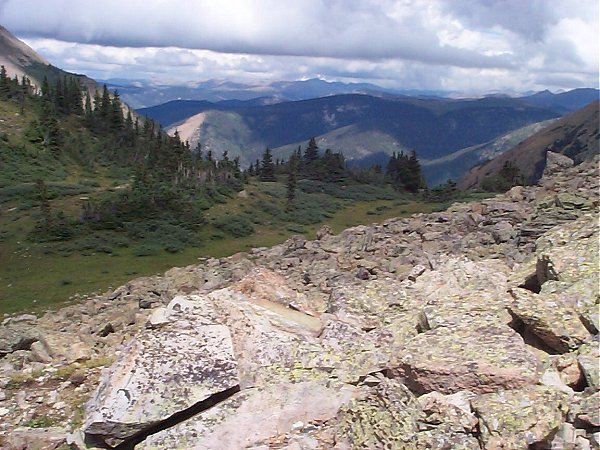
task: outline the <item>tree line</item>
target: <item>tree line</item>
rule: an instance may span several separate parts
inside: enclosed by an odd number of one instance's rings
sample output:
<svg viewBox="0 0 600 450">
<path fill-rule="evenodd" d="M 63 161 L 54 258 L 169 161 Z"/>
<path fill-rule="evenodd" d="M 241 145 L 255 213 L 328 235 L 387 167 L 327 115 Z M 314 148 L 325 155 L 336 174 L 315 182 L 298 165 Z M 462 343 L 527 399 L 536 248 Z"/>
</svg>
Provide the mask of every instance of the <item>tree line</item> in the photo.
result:
<svg viewBox="0 0 600 450">
<path fill-rule="evenodd" d="M 342 152 L 335 152 L 327 148 L 322 154 L 313 136 L 308 142 L 304 150 L 299 146 L 296 151 L 292 152 L 287 160 L 278 159 L 274 161 L 272 151 L 267 147 L 259 160 L 250 166 L 246 172 L 248 176 L 254 176 L 264 182 L 272 182 L 284 178 L 286 182 L 288 207 L 292 207 L 295 199 L 297 182 L 300 179 L 314 180 L 329 183 L 344 183 L 349 182 L 369 184 L 390 184 L 395 190 L 415 193 L 426 187 L 422 174 L 421 165 L 414 150 L 408 156 L 403 152 L 391 154 L 385 170 L 379 165 L 374 165 L 368 168 L 349 168 Z"/>
</svg>

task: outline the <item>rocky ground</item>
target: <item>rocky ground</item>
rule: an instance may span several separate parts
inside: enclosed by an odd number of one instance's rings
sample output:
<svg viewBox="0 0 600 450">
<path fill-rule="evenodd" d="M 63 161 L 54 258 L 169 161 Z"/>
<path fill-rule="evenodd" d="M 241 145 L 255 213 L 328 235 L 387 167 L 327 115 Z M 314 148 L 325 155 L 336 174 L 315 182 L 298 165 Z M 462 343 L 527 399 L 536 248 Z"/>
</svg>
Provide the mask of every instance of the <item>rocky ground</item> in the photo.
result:
<svg viewBox="0 0 600 450">
<path fill-rule="evenodd" d="M 324 227 L 314 242 L 298 236 L 272 248 L 261 248 L 227 258 L 203 260 L 197 265 L 169 270 L 164 276 L 136 279 L 110 293 L 39 317 L 24 315 L 5 319 L 0 328 L 0 439 L 4 449 L 100 448 L 137 449 L 482 449 L 600 449 L 598 350 L 599 192 L 598 159 L 572 168 L 568 158 L 550 154 L 545 176 L 537 187 L 516 187 L 504 195 L 476 203 L 455 204 L 447 211 L 352 228 L 334 236 Z"/>
</svg>

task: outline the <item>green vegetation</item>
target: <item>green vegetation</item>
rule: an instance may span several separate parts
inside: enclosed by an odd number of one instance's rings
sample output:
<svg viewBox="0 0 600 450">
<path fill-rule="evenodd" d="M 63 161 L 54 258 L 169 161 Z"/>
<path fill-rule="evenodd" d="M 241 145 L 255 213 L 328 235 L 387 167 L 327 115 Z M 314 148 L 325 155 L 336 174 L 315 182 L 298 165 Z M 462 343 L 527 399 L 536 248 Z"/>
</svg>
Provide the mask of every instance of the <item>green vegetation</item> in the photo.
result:
<svg viewBox="0 0 600 450">
<path fill-rule="evenodd" d="M 118 93 L 98 92 L 92 97 L 72 79 L 58 78 L 53 84 L 45 82 L 40 96 L 26 79 L 0 82 L 0 144 L 0 156 L 7 169 L 0 172 L 0 313 L 40 310 L 114 288 L 135 277 L 161 273 L 170 268 L 195 263 L 199 257 L 221 257 L 252 248 L 277 244 L 297 232 L 312 238 L 320 226 L 327 223 L 337 232 L 349 226 L 383 220 L 390 217 L 440 209 L 439 198 L 432 203 L 423 203 L 411 182 L 375 167 L 358 171 L 348 171 L 342 154 L 325 150 L 321 155 L 313 138 L 304 152 L 300 149 L 287 161 L 275 160 L 268 154 L 243 173 L 238 158 L 230 160 L 226 152 L 218 162 L 209 149 L 203 157 L 200 145 L 193 151 L 176 136 L 167 136 L 151 120 L 141 120 L 119 102 Z M 417 164 L 416 155 L 404 159 Z"/>
<path fill-rule="evenodd" d="M 518 167 L 517 167 L 510 161 L 506 161 L 500 171 L 496 175 L 488 176 L 482 180 L 481 187 L 484 191 L 495 192 L 505 192 L 514 186 L 519 185 L 524 185 L 525 181 Z"/>
<path fill-rule="evenodd" d="M 58 420 L 49 416 L 44 415 L 38 416 L 31 419 L 24 424 L 26 427 L 33 428 L 47 428 L 52 426 L 59 421 Z"/>
</svg>

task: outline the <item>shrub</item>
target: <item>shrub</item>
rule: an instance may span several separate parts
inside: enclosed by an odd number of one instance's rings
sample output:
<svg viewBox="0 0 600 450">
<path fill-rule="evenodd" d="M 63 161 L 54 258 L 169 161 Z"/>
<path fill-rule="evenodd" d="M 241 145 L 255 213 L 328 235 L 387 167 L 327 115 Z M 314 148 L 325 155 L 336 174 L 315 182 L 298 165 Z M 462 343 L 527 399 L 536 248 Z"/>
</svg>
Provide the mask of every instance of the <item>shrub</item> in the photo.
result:
<svg viewBox="0 0 600 450">
<path fill-rule="evenodd" d="M 133 249 L 132 253 L 133 255 L 138 257 L 151 256 L 155 256 L 159 253 L 159 249 L 155 246 L 150 244 L 143 244 Z"/>
<path fill-rule="evenodd" d="M 304 226 L 299 224 L 291 224 L 287 226 L 287 230 L 295 233 L 299 233 L 302 234 L 306 232 L 306 230 Z"/>
<path fill-rule="evenodd" d="M 227 217 L 215 219 L 213 225 L 223 231 L 235 237 L 250 236 L 254 231 L 253 225 L 249 219 L 243 215 L 240 214 L 236 215 L 232 215 Z"/>
</svg>

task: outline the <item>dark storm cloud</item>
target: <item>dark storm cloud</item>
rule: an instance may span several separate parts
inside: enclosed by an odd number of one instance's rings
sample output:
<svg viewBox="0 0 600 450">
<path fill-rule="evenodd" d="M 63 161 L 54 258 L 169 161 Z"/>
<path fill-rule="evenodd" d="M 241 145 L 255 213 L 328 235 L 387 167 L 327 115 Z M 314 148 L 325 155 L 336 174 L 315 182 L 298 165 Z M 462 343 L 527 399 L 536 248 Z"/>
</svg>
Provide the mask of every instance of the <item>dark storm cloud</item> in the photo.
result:
<svg viewBox="0 0 600 450">
<path fill-rule="evenodd" d="M 215 78 L 269 80 L 319 76 L 347 81 L 382 81 L 393 87 L 481 90 L 550 88 L 559 89 L 598 84 L 598 5 L 596 0 L 224 0 L 105 0 L 101 2 L 85 0 L 0 0 L 0 23 L 25 40 L 55 65 L 97 77 L 158 78 L 175 82 Z M 566 84 L 540 86 L 538 80 L 564 80 Z"/>
<path fill-rule="evenodd" d="M 511 31 L 531 40 L 542 40 L 548 29 L 558 21 L 557 12 L 548 0 L 463 0 L 441 3 L 443 9 L 447 12 L 465 20 L 470 26 L 489 28 L 498 27 Z"/>
<path fill-rule="evenodd" d="M 457 65 L 463 67 L 509 67 L 511 62 L 504 56 L 490 56 L 475 51 L 444 45 L 422 19 L 422 13 L 418 7 L 399 17 L 393 17 L 394 1 L 371 2 L 308 0 L 301 2 L 261 1 L 211 2 L 178 0 L 166 2 L 114 1 L 67 1 L 5 0 L 0 17 L 14 32 L 27 37 L 42 37 L 74 42 L 121 47 L 161 47 L 168 46 L 228 53 L 317 57 L 372 60 L 398 58 L 435 64 Z"/>
</svg>

